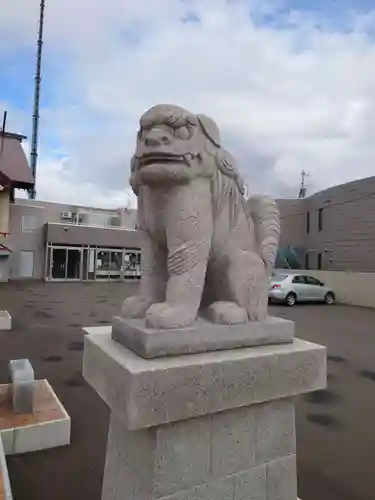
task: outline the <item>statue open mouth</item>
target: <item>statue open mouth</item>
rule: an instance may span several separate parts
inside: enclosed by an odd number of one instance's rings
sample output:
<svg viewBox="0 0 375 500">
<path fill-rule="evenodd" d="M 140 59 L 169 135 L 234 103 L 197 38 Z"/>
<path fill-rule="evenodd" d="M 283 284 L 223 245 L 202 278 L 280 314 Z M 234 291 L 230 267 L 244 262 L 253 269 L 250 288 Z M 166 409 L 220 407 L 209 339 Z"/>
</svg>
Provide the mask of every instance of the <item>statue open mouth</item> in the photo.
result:
<svg viewBox="0 0 375 500">
<path fill-rule="evenodd" d="M 153 154 L 146 154 L 138 157 L 139 164 L 139 168 L 150 166 L 155 164 L 166 163 L 183 163 L 190 167 L 193 157 L 193 155 L 189 153 L 183 155 L 165 154 L 166 153 L 161 154 L 157 154 L 151 153 Z"/>
</svg>

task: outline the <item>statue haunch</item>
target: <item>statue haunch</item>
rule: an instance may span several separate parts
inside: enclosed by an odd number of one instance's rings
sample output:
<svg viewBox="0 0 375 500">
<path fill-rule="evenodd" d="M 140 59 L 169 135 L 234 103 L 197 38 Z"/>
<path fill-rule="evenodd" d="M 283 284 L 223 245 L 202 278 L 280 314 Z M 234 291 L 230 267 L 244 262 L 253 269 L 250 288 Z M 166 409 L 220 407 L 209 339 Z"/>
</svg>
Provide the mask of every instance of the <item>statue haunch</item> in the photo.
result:
<svg viewBox="0 0 375 500">
<path fill-rule="evenodd" d="M 157 105 L 141 116 L 135 155 L 132 160 L 130 183 L 138 199 L 138 224 L 142 240 L 142 275 L 139 295 L 128 298 L 122 305 L 122 318 L 146 318 L 147 326 L 162 329 L 185 327 L 193 323 L 199 312 L 215 323 L 224 324 L 241 324 L 250 321 L 266 320 L 268 301 L 268 277 L 276 258 L 280 230 L 278 209 L 274 200 L 265 196 L 257 196 L 245 201 L 243 184 L 232 156 L 221 147 L 219 128 L 209 117 L 193 114 L 175 105 Z"/>
</svg>

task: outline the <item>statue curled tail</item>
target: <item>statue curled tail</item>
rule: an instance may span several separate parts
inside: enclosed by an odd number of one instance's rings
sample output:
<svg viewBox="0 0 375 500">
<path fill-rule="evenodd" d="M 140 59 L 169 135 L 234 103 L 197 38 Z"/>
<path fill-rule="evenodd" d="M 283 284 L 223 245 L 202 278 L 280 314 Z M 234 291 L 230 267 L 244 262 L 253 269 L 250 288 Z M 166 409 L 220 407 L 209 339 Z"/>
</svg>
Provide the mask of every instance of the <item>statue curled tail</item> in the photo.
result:
<svg viewBox="0 0 375 500">
<path fill-rule="evenodd" d="M 256 239 L 258 243 L 258 250 L 268 270 L 271 271 L 275 263 L 278 249 L 280 233 L 280 213 L 276 201 L 272 198 L 266 195 L 254 195 L 247 200 L 248 215 L 253 219 Z"/>
</svg>

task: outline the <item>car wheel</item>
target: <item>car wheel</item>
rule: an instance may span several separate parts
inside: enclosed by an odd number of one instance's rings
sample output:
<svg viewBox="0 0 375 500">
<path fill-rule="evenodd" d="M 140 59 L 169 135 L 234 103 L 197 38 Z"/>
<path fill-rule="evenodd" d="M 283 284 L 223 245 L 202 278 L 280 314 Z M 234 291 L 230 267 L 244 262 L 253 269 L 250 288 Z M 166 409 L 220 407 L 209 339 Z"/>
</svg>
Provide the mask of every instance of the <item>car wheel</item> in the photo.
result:
<svg viewBox="0 0 375 500">
<path fill-rule="evenodd" d="M 327 293 L 324 300 L 326 305 L 331 305 L 333 304 L 335 299 L 333 294 L 331 293 Z"/>
<path fill-rule="evenodd" d="M 285 302 L 286 300 L 286 304 L 290 307 L 294 306 L 297 300 L 297 298 L 295 294 L 293 293 L 289 293 L 286 297 Z"/>
</svg>

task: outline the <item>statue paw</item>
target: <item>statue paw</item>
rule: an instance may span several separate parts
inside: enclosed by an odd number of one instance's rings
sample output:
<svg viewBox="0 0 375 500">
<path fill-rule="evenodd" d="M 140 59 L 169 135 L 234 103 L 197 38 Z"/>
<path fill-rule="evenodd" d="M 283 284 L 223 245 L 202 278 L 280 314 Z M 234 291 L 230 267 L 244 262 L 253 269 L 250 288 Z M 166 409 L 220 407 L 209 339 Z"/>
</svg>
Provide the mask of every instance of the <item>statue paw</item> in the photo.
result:
<svg viewBox="0 0 375 500">
<path fill-rule="evenodd" d="M 213 323 L 218 324 L 229 324 L 227 325 L 243 324 L 248 321 L 248 316 L 246 310 L 242 308 L 237 304 L 233 302 L 218 301 L 210 305 L 207 309 L 207 316 Z"/>
<path fill-rule="evenodd" d="M 186 306 L 180 305 L 175 306 L 166 302 L 153 304 L 147 311 L 146 316 L 146 322 L 149 327 L 161 329 L 171 329 L 182 328 L 190 325 L 196 318 L 196 313 L 189 310 Z"/>
<path fill-rule="evenodd" d="M 148 309 L 152 303 L 152 301 L 150 298 L 141 296 L 131 296 L 124 301 L 122 306 L 121 313 L 122 318 L 144 318 Z"/>
</svg>

